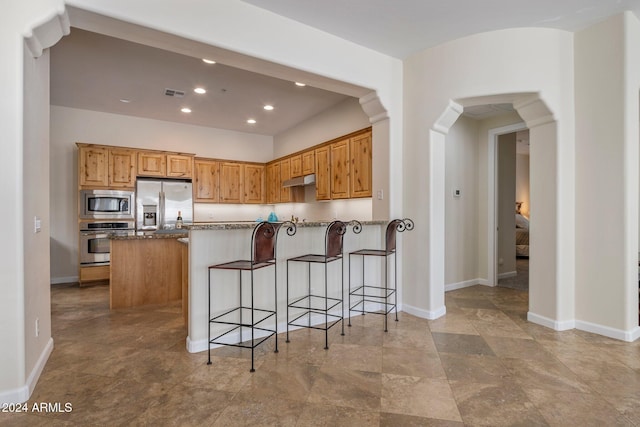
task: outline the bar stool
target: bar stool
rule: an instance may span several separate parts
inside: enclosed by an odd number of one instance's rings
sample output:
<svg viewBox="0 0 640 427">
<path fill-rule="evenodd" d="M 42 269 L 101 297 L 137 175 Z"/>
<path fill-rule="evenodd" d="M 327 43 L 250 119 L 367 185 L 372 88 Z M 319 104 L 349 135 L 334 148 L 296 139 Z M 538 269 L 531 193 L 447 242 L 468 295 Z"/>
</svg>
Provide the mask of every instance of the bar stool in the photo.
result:
<svg viewBox="0 0 640 427">
<path fill-rule="evenodd" d="M 286 343 L 290 342 L 289 337 L 289 326 L 295 326 L 321 330 L 325 330 L 325 349 L 328 349 L 328 330 L 336 324 L 342 321 L 342 335 L 344 335 L 344 307 L 343 303 L 344 287 L 344 265 L 342 261 L 343 253 L 343 237 L 347 230 L 347 226 L 344 222 L 337 220 L 330 223 L 325 232 L 325 249 L 324 254 L 309 254 L 287 259 L 287 328 Z M 289 280 L 290 262 L 302 262 L 307 264 L 307 290 L 305 294 L 290 301 L 289 296 L 290 291 Z M 328 291 L 328 264 L 339 260 L 341 265 L 340 277 L 341 281 L 341 292 L 339 297 L 330 297 Z M 320 295 L 312 293 L 311 280 L 311 264 L 324 264 L 324 294 Z M 319 315 L 324 316 L 324 324 L 316 325 L 312 324 L 312 315 Z M 337 314 L 332 310 L 341 305 L 341 314 Z M 290 320 L 290 312 L 296 312 L 292 320 Z"/>
<path fill-rule="evenodd" d="M 395 320 L 398 321 L 397 308 L 397 263 L 396 240 L 396 232 L 402 232 L 406 230 L 412 230 L 415 226 L 411 219 L 406 218 L 404 219 L 394 219 L 387 224 L 385 235 L 385 249 L 362 249 L 349 253 L 349 292 L 348 299 L 349 313 L 348 326 L 351 326 L 351 311 L 362 313 L 381 314 L 385 315 L 384 322 L 384 331 L 388 332 L 387 321 L 388 314 L 395 309 Z M 373 285 L 368 285 L 365 279 L 365 258 L 369 256 L 381 257 L 384 258 L 384 285 L 377 286 Z M 353 289 L 351 286 L 351 256 L 361 256 L 362 260 L 362 284 Z M 390 255 L 393 255 L 394 263 L 394 280 L 393 287 L 390 287 L 388 281 L 388 260 Z M 379 310 L 375 311 L 367 308 L 366 303 L 372 303 L 379 306 L 384 304 L 384 311 Z M 356 300 L 355 304 L 351 305 L 351 299 L 352 295 Z M 393 296 L 393 303 L 389 302 Z"/>
<path fill-rule="evenodd" d="M 211 345 L 218 345 L 232 346 L 244 348 L 251 348 L 251 367 L 250 372 L 254 372 L 254 351 L 256 347 L 271 337 L 275 335 L 275 352 L 278 353 L 277 336 L 277 281 L 276 252 L 278 231 L 284 224 L 289 236 L 295 235 L 296 225 L 288 221 L 283 223 L 260 222 L 253 230 L 251 242 L 251 260 L 238 260 L 209 266 L 209 288 L 208 292 L 209 308 L 208 317 L 209 321 L 208 330 L 208 366 L 211 362 Z M 238 271 L 239 277 L 239 302 L 237 306 L 211 318 L 211 273 L 213 269 L 232 270 Z M 274 270 L 274 304 L 272 308 L 264 307 L 260 308 L 256 307 L 254 299 L 254 271 L 272 266 Z M 243 271 L 250 271 L 250 305 L 244 305 L 243 299 Z M 224 325 L 231 328 L 212 338 L 211 333 L 211 325 Z M 239 341 L 231 343 L 224 340 L 230 338 L 230 333 L 239 332 Z M 250 341 L 243 342 L 243 331 L 250 330 Z M 269 319 L 273 319 L 273 329 L 264 323 Z"/>
</svg>

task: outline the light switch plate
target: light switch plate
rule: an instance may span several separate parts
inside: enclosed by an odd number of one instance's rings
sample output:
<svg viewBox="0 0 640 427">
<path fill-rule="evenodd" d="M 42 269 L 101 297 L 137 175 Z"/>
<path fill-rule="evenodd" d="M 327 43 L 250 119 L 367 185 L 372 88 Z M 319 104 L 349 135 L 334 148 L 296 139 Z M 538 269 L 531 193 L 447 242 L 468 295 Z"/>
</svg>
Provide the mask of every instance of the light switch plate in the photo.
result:
<svg viewBox="0 0 640 427">
<path fill-rule="evenodd" d="M 37 216 L 35 216 L 34 219 L 34 233 L 38 233 L 41 232 L 41 219 Z"/>
</svg>

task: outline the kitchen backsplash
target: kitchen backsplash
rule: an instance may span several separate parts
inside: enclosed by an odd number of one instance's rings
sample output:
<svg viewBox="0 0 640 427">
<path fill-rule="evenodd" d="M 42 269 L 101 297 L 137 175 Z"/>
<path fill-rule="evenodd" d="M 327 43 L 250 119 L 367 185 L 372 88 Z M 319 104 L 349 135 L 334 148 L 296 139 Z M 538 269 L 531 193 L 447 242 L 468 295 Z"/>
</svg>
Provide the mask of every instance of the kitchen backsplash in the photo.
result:
<svg viewBox="0 0 640 427">
<path fill-rule="evenodd" d="M 240 221 L 253 221 L 259 218 L 267 219 L 271 212 L 275 212 L 279 219 L 291 219 L 292 216 L 297 217 L 299 221 L 306 220 L 326 220 L 335 218 L 345 220 L 355 219 L 362 220 L 372 220 L 372 202 L 370 198 L 358 199 L 339 200 L 324 202 L 296 203 L 287 203 L 272 205 L 226 204 L 216 204 L 194 203 L 194 222 Z"/>
</svg>

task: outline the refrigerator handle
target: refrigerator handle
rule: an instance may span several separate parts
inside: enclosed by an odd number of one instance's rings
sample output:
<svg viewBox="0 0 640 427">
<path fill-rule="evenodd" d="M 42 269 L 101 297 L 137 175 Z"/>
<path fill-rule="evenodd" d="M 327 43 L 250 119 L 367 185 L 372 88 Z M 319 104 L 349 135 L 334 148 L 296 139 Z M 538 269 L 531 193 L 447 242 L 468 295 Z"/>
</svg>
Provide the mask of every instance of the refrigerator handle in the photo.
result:
<svg viewBox="0 0 640 427">
<path fill-rule="evenodd" d="M 165 196 L 164 192 L 160 192 L 159 195 L 159 212 L 158 214 L 159 218 L 159 222 L 158 229 L 161 230 L 165 228 Z"/>
</svg>

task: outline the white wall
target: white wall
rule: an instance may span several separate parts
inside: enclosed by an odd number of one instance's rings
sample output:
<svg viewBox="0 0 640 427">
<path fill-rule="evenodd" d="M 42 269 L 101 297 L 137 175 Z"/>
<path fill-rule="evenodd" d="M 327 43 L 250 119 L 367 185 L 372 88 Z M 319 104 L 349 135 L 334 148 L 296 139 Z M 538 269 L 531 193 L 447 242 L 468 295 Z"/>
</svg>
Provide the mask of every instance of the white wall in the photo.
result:
<svg viewBox="0 0 640 427">
<path fill-rule="evenodd" d="M 447 135 L 445 145 L 445 210 L 446 214 L 445 227 L 445 284 L 450 285 L 473 280 L 478 278 L 478 232 L 477 213 L 479 209 L 478 190 L 478 169 L 480 160 L 478 156 L 478 132 L 480 121 L 461 116 L 452 127 Z M 461 197 L 454 197 L 453 193 L 456 188 L 461 191 Z"/>
<path fill-rule="evenodd" d="M 50 303 L 49 268 L 50 259 L 49 254 L 49 194 L 48 190 L 49 172 L 49 109 L 48 105 L 49 89 L 49 56 L 47 51 L 36 60 L 25 48 L 24 57 L 24 72 L 26 85 L 24 106 L 25 112 L 23 157 L 24 165 L 23 173 L 24 179 L 24 219 L 23 229 L 24 237 L 24 305 L 30 309 L 24 315 L 25 328 L 24 332 L 26 364 L 25 373 L 28 382 L 37 377 L 52 349 Z M 42 229 L 36 233 L 35 226 L 36 216 L 40 222 Z"/>
<path fill-rule="evenodd" d="M 576 318 L 588 325 L 600 325 L 620 331 L 628 331 L 638 326 L 637 309 L 638 197 L 638 94 L 640 74 L 638 67 L 639 25 L 637 18 L 631 14 L 618 15 L 575 34 L 576 90 L 576 210 L 578 214 L 576 220 Z"/>
<path fill-rule="evenodd" d="M 56 106 L 52 106 L 50 134 L 51 144 L 51 180 L 50 184 L 51 204 L 51 277 L 53 284 L 77 280 L 78 262 L 77 199 L 77 142 L 185 152 L 204 157 L 263 162 L 273 159 L 273 141 L 272 137 L 134 117 Z M 195 209 L 195 219 L 201 221 L 209 220 L 207 206 Z M 258 215 L 254 213 L 261 208 L 252 206 L 248 218 L 255 219 Z M 214 216 L 217 220 L 225 219 L 216 212 Z"/>
</svg>

